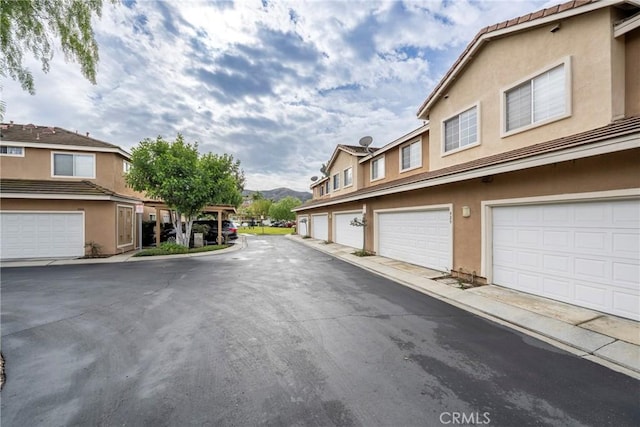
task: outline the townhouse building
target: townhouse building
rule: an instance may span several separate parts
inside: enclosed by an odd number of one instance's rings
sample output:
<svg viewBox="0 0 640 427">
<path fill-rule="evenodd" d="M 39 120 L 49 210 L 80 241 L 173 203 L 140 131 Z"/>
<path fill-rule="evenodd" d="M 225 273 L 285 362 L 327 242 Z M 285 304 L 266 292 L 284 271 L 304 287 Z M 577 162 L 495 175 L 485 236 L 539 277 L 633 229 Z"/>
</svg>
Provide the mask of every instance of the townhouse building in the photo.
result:
<svg viewBox="0 0 640 427">
<path fill-rule="evenodd" d="M 88 242 L 97 245 L 101 254 L 109 255 L 130 251 L 138 247 L 136 220 L 136 205 L 142 207 L 143 195 L 132 190 L 126 185 L 124 174 L 130 167 L 129 154 L 115 145 L 57 127 L 48 127 L 8 123 L 0 127 L 0 227 L 0 255 L 2 259 L 62 257 L 82 257 L 90 248 L 84 247 Z"/>
<path fill-rule="evenodd" d="M 636 2 L 571 1 L 481 29 L 423 102 L 416 115 L 424 125 L 376 150 L 338 145 L 329 162 L 327 176 L 312 184 L 314 199 L 296 209 L 299 233 L 361 249 L 362 243 L 372 253 L 441 271 L 470 276 L 482 283 L 494 284 L 640 321 L 640 7 Z M 349 225 L 353 217 L 363 217 L 367 224 L 363 229 Z M 343 174 L 349 167 L 354 172 L 348 187 Z"/>
</svg>

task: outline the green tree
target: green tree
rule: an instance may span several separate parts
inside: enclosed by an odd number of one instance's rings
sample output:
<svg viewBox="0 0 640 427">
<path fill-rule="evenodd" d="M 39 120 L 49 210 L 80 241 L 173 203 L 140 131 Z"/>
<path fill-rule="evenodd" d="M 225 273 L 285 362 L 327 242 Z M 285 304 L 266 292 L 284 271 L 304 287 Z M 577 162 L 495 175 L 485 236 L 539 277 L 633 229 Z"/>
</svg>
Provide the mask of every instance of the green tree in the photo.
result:
<svg viewBox="0 0 640 427">
<path fill-rule="evenodd" d="M 20 83 L 22 88 L 32 94 L 36 93 L 32 73 L 23 64 L 25 54 L 30 53 L 41 63 L 43 72 L 48 72 L 54 49 L 54 38 L 57 38 L 66 60 L 71 60 L 79 64 L 83 75 L 92 83 L 96 84 L 96 69 L 99 58 L 98 45 L 95 39 L 91 21 L 94 15 L 101 17 L 103 0 L 0 0 L 0 75 L 4 77 L 8 76 Z M 118 0 L 110 0 L 114 5 Z"/>
<path fill-rule="evenodd" d="M 296 214 L 291 210 L 298 206 L 302 203 L 299 199 L 289 196 L 288 196 L 271 205 L 269 212 L 269 217 L 275 220 L 291 221 L 295 220 Z"/>
<path fill-rule="evenodd" d="M 128 185 L 135 190 L 144 192 L 150 197 L 163 200 L 172 211 L 171 217 L 176 233 L 176 243 L 188 246 L 193 222 L 201 213 L 204 207 L 211 204 L 229 204 L 237 206 L 242 202 L 242 191 L 244 184 L 244 176 L 239 161 L 234 161 L 232 155 L 198 154 L 197 144 L 187 144 L 179 133 L 174 141 L 167 141 L 159 137 L 155 140 L 147 139 L 143 140 L 132 151 L 131 161 L 132 167 L 126 178 Z M 183 234 L 183 217 L 186 220 Z"/>
<path fill-rule="evenodd" d="M 272 200 L 261 198 L 254 201 L 251 205 L 251 210 L 256 219 L 261 219 L 259 220 L 266 219 L 269 215 L 269 211 L 272 204 Z"/>
</svg>

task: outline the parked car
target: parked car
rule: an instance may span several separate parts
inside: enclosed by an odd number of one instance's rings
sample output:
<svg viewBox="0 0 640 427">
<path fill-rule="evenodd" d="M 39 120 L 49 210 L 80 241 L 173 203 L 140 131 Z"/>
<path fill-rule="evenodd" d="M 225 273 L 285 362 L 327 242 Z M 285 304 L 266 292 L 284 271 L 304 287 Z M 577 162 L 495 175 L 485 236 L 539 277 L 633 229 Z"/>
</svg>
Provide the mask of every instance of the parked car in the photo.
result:
<svg viewBox="0 0 640 427">
<path fill-rule="evenodd" d="M 205 244 L 215 244 L 217 240 L 218 226 L 218 220 L 195 220 L 192 225 L 206 225 L 208 229 L 204 236 Z M 228 220 L 223 220 L 222 225 L 222 234 L 226 241 L 238 239 L 237 230 L 237 226 Z M 172 238 L 175 238 L 176 231 L 170 223 L 161 233 L 161 241 L 167 241 Z M 190 246 L 193 246 L 194 234 L 193 226 L 190 241 Z"/>
</svg>

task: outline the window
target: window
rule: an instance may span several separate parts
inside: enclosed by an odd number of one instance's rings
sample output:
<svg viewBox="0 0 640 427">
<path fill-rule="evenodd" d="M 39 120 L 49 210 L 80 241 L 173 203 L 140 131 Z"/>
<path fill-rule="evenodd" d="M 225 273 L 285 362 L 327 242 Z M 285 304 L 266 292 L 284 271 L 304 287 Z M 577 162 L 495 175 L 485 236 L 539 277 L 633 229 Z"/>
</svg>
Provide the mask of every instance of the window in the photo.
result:
<svg viewBox="0 0 640 427">
<path fill-rule="evenodd" d="M 324 185 L 325 187 L 325 194 L 329 194 L 330 190 L 329 185 L 329 180 L 327 180 Z"/>
<path fill-rule="evenodd" d="M 319 188 L 319 195 L 322 196 L 324 195 L 324 185 L 321 185 Z"/>
<path fill-rule="evenodd" d="M 343 179 L 344 184 L 343 184 L 345 187 L 350 186 L 353 184 L 352 168 L 348 168 L 344 170 L 344 181 Z"/>
<path fill-rule="evenodd" d="M 157 217 L 156 218 L 156 214 L 149 214 L 149 220 L 152 221 L 156 221 Z"/>
<path fill-rule="evenodd" d="M 371 165 L 371 181 L 379 179 L 384 178 L 385 174 L 385 157 L 382 157 L 372 160 Z"/>
<path fill-rule="evenodd" d="M 123 160 L 123 171 L 124 173 L 128 173 L 131 169 L 131 163 L 125 160 Z"/>
<path fill-rule="evenodd" d="M 340 185 L 340 173 L 333 175 L 333 189 L 334 191 L 339 189 Z"/>
<path fill-rule="evenodd" d="M 569 113 L 569 108 L 566 71 L 568 67 L 568 61 L 563 63 L 531 79 L 527 80 L 504 92 L 504 98 L 505 122 L 504 131 L 509 132 L 563 117 Z"/>
<path fill-rule="evenodd" d="M 419 167 L 421 166 L 421 141 L 417 141 L 412 143 L 401 148 L 401 171 L 403 171 Z"/>
<path fill-rule="evenodd" d="M 11 146 L 1 146 L 0 149 L 0 155 L 9 156 L 23 157 L 24 155 L 24 149 L 23 147 Z"/>
<path fill-rule="evenodd" d="M 478 143 L 478 116 L 477 111 L 479 107 L 475 106 L 449 119 L 444 122 L 444 151 L 447 152 L 459 149 L 474 144 Z"/>
<path fill-rule="evenodd" d="M 53 153 L 53 176 L 60 176 L 94 178 L 95 176 L 95 156 L 91 154 L 71 154 Z"/>
</svg>

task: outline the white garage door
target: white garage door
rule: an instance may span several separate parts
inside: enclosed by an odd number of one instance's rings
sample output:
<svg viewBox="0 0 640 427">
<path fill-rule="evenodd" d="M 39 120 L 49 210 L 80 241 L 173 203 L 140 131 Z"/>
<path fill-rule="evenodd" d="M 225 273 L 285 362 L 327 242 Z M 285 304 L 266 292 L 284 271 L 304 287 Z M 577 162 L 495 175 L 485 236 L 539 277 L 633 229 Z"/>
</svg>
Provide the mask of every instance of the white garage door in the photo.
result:
<svg viewBox="0 0 640 427">
<path fill-rule="evenodd" d="M 493 207 L 493 283 L 507 287 L 640 321 L 640 200 L 619 201 L 609 201 L 504 207 Z"/>
<path fill-rule="evenodd" d="M 378 250 L 379 255 L 442 271 L 450 271 L 452 261 L 452 235 L 449 209 L 439 209 L 437 210 L 426 210 L 379 213 L 377 222 Z"/>
<path fill-rule="evenodd" d="M 312 226 L 311 224 L 312 230 L 312 237 L 316 239 L 327 241 L 328 239 L 328 214 L 322 214 L 320 215 L 312 215 Z"/>
<path fill-rule="evenodd" d="M 359 227 L 350 225 L 351 221 L 356 217 L 361 218 L 362 214 L 359 212 L 354 212 L 350 213 L 334 214 L 334 221 L 333 222 L 335 230 L 335 242 L 339 244 L 359 249 L 362 249 L 363 245 L 363 227 Z"/>
<path fill-rule="evenodd" d="M 297 234 L 301 236 L 307 236 L 308 234 L 307 228 L 308 222 L 308 218 L 306 217 L 300 217 L 298 218 L 297 227 Z"/>
<path fill-rule="evenodd" d="M 84 255 L 84 217 L 82 212 L 76 213 L 0 212 L 0 226 L 2 233 L 0 237 L 0 257 L 4 259 L 27 258 L 79 257 Z"/>
</svg>

